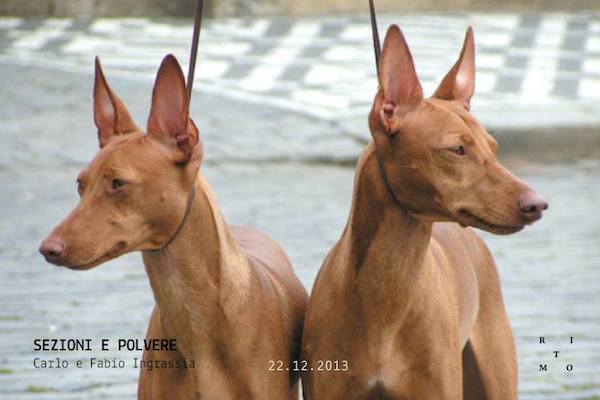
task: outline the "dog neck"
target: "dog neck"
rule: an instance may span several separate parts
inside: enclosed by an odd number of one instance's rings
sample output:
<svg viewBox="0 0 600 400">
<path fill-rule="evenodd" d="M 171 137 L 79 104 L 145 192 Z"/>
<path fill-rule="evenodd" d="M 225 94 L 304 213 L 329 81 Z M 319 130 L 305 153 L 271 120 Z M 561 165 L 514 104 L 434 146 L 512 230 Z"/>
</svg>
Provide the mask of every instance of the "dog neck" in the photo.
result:
<svg viewBox="0 0 600 400">
<path fill-rule="evenodd" d="M 412 216 L 393 197 L 383 178 L 378 162 L 374 145 L 370 144 L 362 155 L 357 168 L 352 206 L 349 221 L 343 236 L 341 243 L 348 253 L 346 260 L 350 260 L 349 271 L 362 290 L 369 291 L 369 299 L 374 294 L 385 303 L 397 298 L 398 290 L 409 290 L 416 280 L 423 276 L 424 271 L 423 267 L 428 245 L 431 237 L 432 223 L 420 220 Z"/>
<path fill-rule="evenodd" d="M 173 239 L 162 250 L 143 252 L 144 262 L 165 329 L 170 336 L 177 339 L 178 350 L 187 358 L 196 358 L 200 356 L 200 349 L 195 348 L 200 342 L 203 351 L 211 351 L 207 344 L 219 341 L 223 334 L 222 329 L 228 325 L 228 312 L 243 307 L 245 296 L 249 295 L 249 263 L 230 233 L 206 181 L 199 174 L 195 186 L 195 194 L 181 225 Z"/>
</svg>

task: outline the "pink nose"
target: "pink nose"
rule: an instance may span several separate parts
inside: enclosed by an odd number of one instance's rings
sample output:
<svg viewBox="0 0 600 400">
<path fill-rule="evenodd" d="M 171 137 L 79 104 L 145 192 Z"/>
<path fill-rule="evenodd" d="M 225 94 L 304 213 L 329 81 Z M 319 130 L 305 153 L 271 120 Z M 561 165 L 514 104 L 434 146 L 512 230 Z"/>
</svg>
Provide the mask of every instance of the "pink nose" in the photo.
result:
<svg viewBox="0 0 600 400">
<path fill-rule="evenodd" d="M 522 214 L 528 222 L 533 222 L 539 220 L 542 216 L 543 211 L 548 208 L 548 203 L 542 196 L 537 193 L 533 191 L 527 191 L 519 197 L 518 204 L 520 210 Z"/>
<path fill-rule="evenodd" d="M 65 246 L 61 241 L 54 239 L 45 239 L 41 244 L 39 248 L 39 252 L 45 257 L 46 261 L 50 262 L 55 263 L 59 261 L 64 252 Z"/>
</svg>

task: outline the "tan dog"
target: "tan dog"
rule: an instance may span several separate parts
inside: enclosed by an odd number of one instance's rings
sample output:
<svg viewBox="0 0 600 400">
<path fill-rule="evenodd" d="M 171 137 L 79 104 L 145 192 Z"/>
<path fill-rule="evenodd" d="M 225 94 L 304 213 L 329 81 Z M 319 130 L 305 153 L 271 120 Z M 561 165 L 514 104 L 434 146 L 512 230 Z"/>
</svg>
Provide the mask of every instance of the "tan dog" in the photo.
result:
<svg viewBox="0 0 600 400">
<path fill-rule="evenodd" d="M 195 368 L 142 369 L 139 384 L 139 399 L 298 399 L 298 375 L 281 368 L 271 368 L 274 361 L 286 367 L 299 357 L 302 325 L 307 295 L 281 248 L 262 233 L 246 227 L 231 228 L 225 223 L 208 184 L 198 173 L 203 153 L 198 131 L 190 117 L 183 74 L 175 58 L 170 55 L 164 59 L 156 78 L 147 135 L 134 124 L 125 106 L 108 85 L 97 60 L 94 94 L 94 114 L 99 136 L 101 150 L 78 178 L 81 201 L 71 213 L 41 244 L 40 250 L 49 262 L 78 270 L 88 269 L 131 251 L 141 251 L 157 304 L 150 321 L 147 338 L 176 338 L 177 352 L 144 352 L 144 360 L 150 362 L 158 360 L 195 362 Z"/>
<path fill-rule="evenodd" d="M 340 240 L 327 257 L 314 286 L 305 322 L 302 356 L 306 361 L 303 383 L 305 398 L 310 400 L 391 399 L 429 400 L 486 399 L 510 400 L 518 398 L 516 353 L 510 324 L 504 307 L 497 270 L 489 250 L 468 225 L 499 234 L 512 233 L 539 219 L 548 204 L 526 184 L 500 165 L 496 157 L 496 143 L 469 111 L 475 81 L 474 44 L 472 30 L 468 31 L 460 57 L 431 98 L 424 99 L 409 49 L 399 28 L 392 25 L 386 36 L 381 62 L 380 85 L 369 119 L 373 141 L 363 153 L 357 168 L 352 206 L 348 223 Z M 330 367 L 317 370 L 326 360 Z"/>
</svg>

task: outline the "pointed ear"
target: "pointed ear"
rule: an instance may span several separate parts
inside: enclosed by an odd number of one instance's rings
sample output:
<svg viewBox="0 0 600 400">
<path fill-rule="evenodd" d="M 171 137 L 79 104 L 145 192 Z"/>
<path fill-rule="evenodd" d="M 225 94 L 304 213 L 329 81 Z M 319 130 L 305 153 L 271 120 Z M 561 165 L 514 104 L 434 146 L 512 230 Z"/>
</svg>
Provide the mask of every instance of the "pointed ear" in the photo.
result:
<svg viewBox="0 0 600 400">
<path fill-rule="evenodd" d="M 95 124 L 98 129 L 98 136 L 100 147 L 104 147 L 111 137 L 115 135 L 120 135 L 135 132 L 140 130 L 131 117 L 125 105 L 115 93 L 111 89 L 106 80 L 98 56 L 95 59 L 95 79 L 93 95 L 94 95 L 94 120 Z"/>
<path fill-rule="evenodd" d="M 468 109 L 470 109 L 470 101 L 475 89 L 475 50 L 473 28 L 469 27 L 466 33 L 462 50 L 460 55 L 456 63 L 444 78 L 433 96 L 440 99 L 460 101 Z"/>
<path fill-rule="evenodd" d="M 379 115 L 383 124 L 389 131 L 394 122 L 401 114 L 423 100 L 423 91 L 420 82 L 416 73 L 414 62 L 407 43 L 401 30 L 397 25 L 391 25 L 387 32 L 383 47 L 381 59 L 380 78 L 380 87 L 383 99 L 380 105 Z"/>
<path fill-rule="evenodd" d="M 177 162 L 186 162 L 190 160 L 194 148 L 199 140 L 198 130 L 193 122 L 189 117 L 189 105 L 183 72 L 178 62 L 174 56 L 170 54 L 164 58 L 158 71 L 153 91 L 152 104 L 148 124 L 148 133 L 174 148 L 177 152 L 176 157 Z"/>
</svg>

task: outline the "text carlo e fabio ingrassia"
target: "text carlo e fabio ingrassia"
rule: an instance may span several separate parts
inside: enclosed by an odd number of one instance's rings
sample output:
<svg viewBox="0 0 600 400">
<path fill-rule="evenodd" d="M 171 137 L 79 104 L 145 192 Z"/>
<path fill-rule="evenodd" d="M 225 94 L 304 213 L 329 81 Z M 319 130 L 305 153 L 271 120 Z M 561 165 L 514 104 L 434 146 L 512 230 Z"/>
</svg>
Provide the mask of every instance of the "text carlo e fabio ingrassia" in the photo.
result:
<svg viewBox="0 0 600 400">
<path fill-rule="evenodd" d="M 104 351 L 112 351 L 111 346 L 116 345 L 116 351 L 177 351 L 176 339 L 102 339 L 95 341 L 91 339 L 42 339 L 38 338 L 33 340 L 33 349 L 37 352 L 72 352 L 81 351 L 88 352 L 97 350 Z M 59 369 L 72 367 L 81 368 L 126 368 L 129 364 L 124 360 L 113 357 L 89 357 L 88 359 L 68 360 L 59 356 L 55 356 L 50 358 L 34 357 L 33 364 L 35 368 L 50 369 Z M 196 368 L 193 360 L 188 361 L 184 359 L 152 360 L 145 360 L 140 357 L 133 357 L 128 366 L 135 368 L 143 368 L 151 370 L 157 368 Z"/>
</svg>

